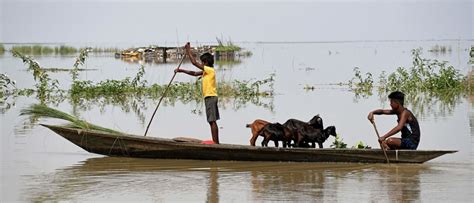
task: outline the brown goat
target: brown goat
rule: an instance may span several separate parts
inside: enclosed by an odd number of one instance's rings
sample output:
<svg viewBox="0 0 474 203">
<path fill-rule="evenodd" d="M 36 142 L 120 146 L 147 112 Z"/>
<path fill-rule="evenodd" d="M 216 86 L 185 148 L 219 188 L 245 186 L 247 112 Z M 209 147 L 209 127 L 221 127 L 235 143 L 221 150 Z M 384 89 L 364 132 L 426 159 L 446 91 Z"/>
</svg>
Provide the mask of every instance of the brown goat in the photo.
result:
<svg viewBox="0 0 474 203">
<path fill-rule="evenodd" d="M 247 128 L 251 128 L 252 136 L 250 140 L 250 144 L 251 146 L 255 146 L 256 139 L 257 139 L 260 134 L 261 130 L 266 126 L 264 125 L 270 124 L 270 122 L 260 119 L 256 119 L 255 121 L 250 124 L 247 124 L 246 126 Z"/>
</svg>

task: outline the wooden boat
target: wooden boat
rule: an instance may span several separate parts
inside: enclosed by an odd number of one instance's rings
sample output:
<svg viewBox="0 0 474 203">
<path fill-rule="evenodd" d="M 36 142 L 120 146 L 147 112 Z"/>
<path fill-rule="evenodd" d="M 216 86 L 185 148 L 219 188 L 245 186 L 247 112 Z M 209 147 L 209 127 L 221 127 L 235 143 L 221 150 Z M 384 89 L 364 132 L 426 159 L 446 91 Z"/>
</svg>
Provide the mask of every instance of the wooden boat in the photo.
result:
<svg viewBox="0 0 474 203">
<path fill-rule="evenodd" d="M 162 138 L 107 133 L 103 132 L 51 125 L 43 125 L 80 147 L 89 152 L 109 156 L 170 159 L 220 160 L 251 161 L 275 161 L 308 162 L 349 162 L 372 163 L 385 163 L 386 159 L 381 149 L 322 149 L 259 147 L 251 146 L 226 144 L 212 145 L 202 144 L 194 142 L 185 142 Z M 391 163 L 423 163 L 430 160 L 445 154 L 458 152 L 453 150 L 388 150 L 387 153 Z"/>
</svg>

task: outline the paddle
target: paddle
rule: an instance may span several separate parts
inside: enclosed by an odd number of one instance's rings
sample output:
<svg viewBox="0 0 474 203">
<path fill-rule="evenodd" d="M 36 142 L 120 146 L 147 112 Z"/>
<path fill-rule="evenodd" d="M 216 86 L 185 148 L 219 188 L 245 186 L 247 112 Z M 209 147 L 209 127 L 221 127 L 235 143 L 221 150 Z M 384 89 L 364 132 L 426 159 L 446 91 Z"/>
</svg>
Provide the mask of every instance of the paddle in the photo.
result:
<svg viewBox="0 0 474 203">
<path fill-rule="evenodd" d="M 381 142 L 379 142 L 380 146 L 381 147 L 383 151 L 388 164 L 390 164 L 385 148 L 383 147 Z M 375 121 L 371 121 L 371 123 L 372 123 L 376 133 L 377 136 L 380 140 L 380 136 L 376 126 Z"/>
<path fill-rule="evenodd" d="M 154 111 L 147 127 L 145 132 L 144 136 L 146 136 L 152 121 L 157 111 L 157 110 L 166 94 L 169 88 L 177 73 L 178 72 L 174 72 L 174 74 L 166 88 L 163 93 Z M 186 57 L 186 55 L 185 54 L 178 65 L 177 69 L 179 69 L 181 65 Z"/>
</svg>

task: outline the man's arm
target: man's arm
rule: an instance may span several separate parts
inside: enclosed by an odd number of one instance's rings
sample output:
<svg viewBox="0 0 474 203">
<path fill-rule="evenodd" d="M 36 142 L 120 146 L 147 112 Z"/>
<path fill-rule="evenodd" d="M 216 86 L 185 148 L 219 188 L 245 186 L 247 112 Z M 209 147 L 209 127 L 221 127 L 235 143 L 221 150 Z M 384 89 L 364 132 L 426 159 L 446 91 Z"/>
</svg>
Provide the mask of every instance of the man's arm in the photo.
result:
<svg viewBox="0 0 474 203">
<path fill-rule="evenodd" d="M 397 126 L 392 129 L 379 139 L 382 141 L 395 134 L 401 131 L 403 127 L 406 123 L 407 119 L 408 121 L 409 113 L 407 111 L 403 111 Z"/>
<path fill-rule="evenodd" d="M 189 58 L 191 61 L 193 65 L 202 70 L 204 70 L 204 65 L 196 61 L 196 60 L 193 55 L 191 51 L 191 47 L 189 42 L 187 42 L 185 46 L 186 53 Z"/>
<path fill-rule="evenodd" d="M 373 123 L 374 121 L 374 115 L 391 115 L 396 113 L 393 110 L 389 109 L 376 109 L 378 110 L 371 111 L 368 115 L 368 120 Z"/>
<path fill-rule="evenodd" d="M 175 69 L 175 73 L 181 72 L 192 76 L 201 76 L 203 73 L 203 71 L 193 71 L 181 69 Z"/>
</svg>

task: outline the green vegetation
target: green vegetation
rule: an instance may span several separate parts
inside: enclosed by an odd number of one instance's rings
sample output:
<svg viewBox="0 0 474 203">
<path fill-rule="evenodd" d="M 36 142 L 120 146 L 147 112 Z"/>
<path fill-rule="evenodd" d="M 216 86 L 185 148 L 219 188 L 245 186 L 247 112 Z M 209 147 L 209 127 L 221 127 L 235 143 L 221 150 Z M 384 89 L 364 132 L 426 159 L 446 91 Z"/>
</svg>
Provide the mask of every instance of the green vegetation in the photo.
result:
<svg viewBox="0 0 474 203">
<path fill-rule="evenodd" d="M 55 47 L 55 54 L 64 55 L 68 55 L 77 53 L 78 50 L 76 48 L 68 46 L 64 46 L 62 45 L 59 47 Z"/>
<path fill-rule="evenodd" d="M 386 78 L 381 76 L 379 85 L 387 91 L 392 91 L 398 89 L 407 92 L 435 92 L 440 93 L 456 91 L 457 92 L 462 92 L 468 89 L 466 78 L 456 69 L 452 65 L 447 65 L 447 61 L 442 61 L 426 59 L 421 58 L 421 49 L 416 49 L 412 51 L 413 57 L 413 65 L 410 69 L 398 68 L 396 72 L 392 73 Z"/>
<path fill-rule="evenodd" d="M 70 68 L 69 68 L 43 68 L 44 71 L 51 72 L 70 72 L 74 70 Z M 77 68 L 77 71 L 89 71 L 98 70 L 96 69 L 89 69 L 81 68 Z"/>
<path fill-rule="evenodd" d="M 32 117 L 35 119 L 43 117 L 44 118 L 52 118 L 64 120 L 71 122 L 65 126 L 69 127 L 83 129 L 88 129 L 117 134 L 123 134 L 123 133 L 110 129 L 95 125 L 79 119 L 78 118 L 58 110 L 48 107 L 45 105 L 38 104 L 34 104 L 29 107 L 22 109 L 20 115 L 24 116 L 27 115 Z"/>
<path fill-rule="evenodd" d="M 238 46 L 233 44 L 231 40 L 230 40 L 226 43 L 223 42 L 223 39 L 217 38 L 216 36 L 217 43 L 218 41 L 218 45 L 215 49 L 216 52 L 237 52 L 241 50 L 242 49 Z"/>
<path fill-rule="evenodd" d="M 346 149 L 347 147 L 347 145 L 339 135 L 338 134 L 333 142 L 330 147 L 334 148 L 335 149 Z M 354 145 L 350 148 L 354 149 L 371 149 L 371 147 L 367 145 L 366 145 L 361 141 L 360 141 Z"/>
<path fill-rule="evenodd" d="M 337 149 L 343 149 L 347 148 L 347 144 L 343 142 L 343 140 L 338 134 L 330 147 Z"/>
<path fill-rule="evenodd" d="M 73 69 L 70 71 L 73 81 L 76 81 L 78 77 L 79 66 L 81 66 L 85 64 L 85 61 L 88 56 L 88 54 L 91 50 L 91 48 L 85 48 L 81 50 L 79 55 L 76 59 L 76 61 L 73 66 Z"/>
<path fill-rule="evenodd" d="M 3 55 L 5 51 L 4 45 L 0 43 L 0 55 Z"/>
<path fill-rule="evenodd" d="M 13 46 L 11 49 L 12 52 L 31 55 L 49 55 L 53 54 L 60 55 L 69 55 L 77 53 L 77 49 L 73 47 L 67 46 L 62 45 L 58 47 L 54 47 L 37 45 L 30 46 L 26 45 L 21 45 L 23 46 Z"/>
<path fill-rule="evenodd" d="M 421 49 L 412 49 L 413 62 L 413 66 L 409 68 L 399 67 L 394 73 L 387 74 L 383 72 L 378 76 L 379 80 L 376 86 L 371 73 L 366 73 L 365 78 L 358 68 L 354 69 L 355 77 L 348 82 L 349 89 L 354 92 L 356 98 L 363 97 L 365 98 L 372 95 L 373 88 L 377 86 L 377 91 L 381 101 L 387 101 L 386 96 L 391 92 L 397 90 L 404 92 L 406 95 L 406 103 L 411 105 L 413 112 L 419 116 L 430 113 L 435 114 L 439 113 L 444 114 L 453 110 L 455 105 L 459 103 L 461 98 L 474 94 L 474 85 L 473 78 L 462 74 L 452 66 L 443 61 L 421 58 Z"/>
<path fill-rule="evenodd" d="M 241 50 L 241 48 L 235 45 L 220 45 L 215 48 L 216 53 L 217 52 L 236 52 Z"/>
<path fill-rule="evenodd" d="M 0 76 L 0 98 L 2 98 L 0 101 L 0 103 L 3 103 L 3 98 L 7 95 L 9 95 L 12 91 L 12 89 L 16 88 L 15 85 L 15 81 L 10 79 L 8 76 L 8 75 L 1 73 Z"/>
<path fill-rule="evenodd" d="M 33 74 L 34 80 L 38 82 L 35 84 L 37 95 L 38 98 L 43 101 L 50 98 L 56 95 L 51 95 L 54 93 L 60 92 L 59 88 L 59 84 L 57 80 L 53 80 L 49 78 L 49 76 L 44 69 L 42 69 L 38 62 L 29 57 L 22 54 L 14 51 L 13 54 L 14 57 L 18 57 L 22 59 L 24 63 L 28 65 L 28 69 L 27 70 L 32 72 Z"/>
<path fill-rule="evenodd" d="M 361 94 L 363 97 L 367 97 L 372 95 L 372 90 L 374 81 L 371 73 L 365 73 L 365 79 L 363 75 L 357 66 L 354 69 L 354 75 L 355 75 L 350 81 L 349 79 L 348 85 L 353 92 L 355 93 L 356 97 L 359 97 Z"/>
<path fill-rule="evenodd" d="M 235 56 L 240 57 L 248 57 L 252 56 L 252 52 L 247 50 L 244 50 L 240 47 L 234 44 L 233 43 L 230 39 L 225 43 L 223 39 L 215 37 L 218 43 L 218 45 L 219 46 L 215 47 L 215 51 L 218 56 L 221 55 L 223 56 L 221 57 L 217 57 L 219 62 L 219 58 L 226 58 Z M 228 54 L 230 53 L 234 54 L 231 56 L 225 55 Z"/>
<path fill-rule="evenodd" d="M 60 90 L 57 80 L 52 80 L 46 72 L 48 70 L 41 67 L 39 63 L 32 58 L 17 52 L 13 52 L 14 56 L 20 58 L 29 66 L 28 71 L 32 72 L 35 81 L 37 81 L 34 89 L 16 89 L 16 87 L 10 87 L 7 79 L 2 79 L 4 87 L 9 86 L 10 88 L 7 92 L 2 87 L 2 102 L 7 100 L 8 97 L 27 96 L 34 94 L 39 98 L 41 104 L 57 104 L 66 100 L 69 100 L 73 106 L 73 115 L 78 115 L 77 109 L 86 109 L 91 106 L 98 105 L 118 105 L 127 112 L 134 111 L 143 123 L 145 118 L 143 113 L 146 109 L 145 100 L 150 99 L 154 100 L 158 99 L 166 86 L 157 84 L 149 84 L 143 77 L 146 69 L 142 66 L 134 78 L 127 77 L 121 80 L 107 80 L 96 82 L 79 80 L 78 75 L 79 67 L 84 64 L 88 54 L 92 50 L 90 48 L 82 49 L 74 64 L 73 69 L 67 69 L 71 72 L 72 84 L 69 90 Z M 218 90 L 221 101 L 219 105 L 231 105 L 233 109 L 238 109 L 248 103 L 252 103 L 258 106 L 273 110 L 273 89 L 274 75 L 270 75 L 268 79 L 260 80 L 238 81 L 219 81 Z M 192 102 L 202 106 L 201 81 L 197 81 L 184 83 L 184 82 L 172 84 L 164 101 L 164 105 L 174 105 L 175 101 L 180 101 L 184 103 Z M 31 127 L 38 121 L 34 119 L 30 121 Z M 200 114 L 201 110 L 192 110 Z M 9 109 L 1 107 L 0 110 Z M 266 99 L 262 98 L 269 98 L 270 102 Z"/>
<path fill-rule="evenodd" d="M 146 92 L 151 92 L 152 90 L 146 87 L 145 88 L 146 81 L 141 81 L 141 77 L 143 76 L 144 72 L 144 67 L 142 66 L 136 76 L 133 80 L 128 77 L 122 80 L 109 80 L 101 81 L 95 84 L 91 80 L 81 81 L 74 81 L 70 90 L 69 91 L 72 96 L 78 96 L 86 98 L 90 98 L 97 97 L 106 96 L 106 97 L 118 95 L 123 96 L 133 94 L 138 94 Z"/>
<path fill-rule="evenodd" d="M 100 53 L 113 53 L 120 52 L 120 49 L 116 48 L 101 48 L 97 47 L 93 48 L 84 48 L 78 49 L 74 47 L 70 46 L 60 45 L 62 46 L 52 46 L 32 45 L 34 46 L 27 45 L 24 45 L 20 46 L 13 46 L 11 49 L 12 52 L 15 52 L 23 54 L 32 55 L 71 55 L 75 54 L 81 51 L 82 50 L 86 49 L 90 50 L 87 52 Z"/>
<path fill-rule="evenodd" d="M 361 141 L 360 141 L 355 145 L 350 148 L 357 149 L 371 149 L 371 147 L 367 145 L 366 145 Z"/>
<path fill-rule="evenodd" d="M 89 81 L 75 81 L 69 91 L 72 97 L 77 98 L 115 97 L 119 95 L 123 97 L 135 95 L 156 98 L 160 97 L 166 86 L 157 84 L 149 85 L 147 81 L 142 79 L 145 72 L 143 65 L 137 74 L 133 79 L 129 77 L 121 80 L 107 80 L 96 83 Z M 218 89 L 219 97 L 224 98 L 238 98 L 247 101 L 252 101 L 258 97 L 267 97 L 273 95 L 273 87 L 274 75 L 272 75 L 268 78 L 263 80 L 251 81 L 233 81 L 229 82 L 225 81 L 219 81 Z M 167 98 L 173 101 L 177 99 L 184 102 L 194 101 L 198 101 L 202 100 L 201 87 L 201 83 L 197 80 L 194 82 L 187 82 L 173 83 L 169 88 Z M 271 89 L 267 91 L 261 91 L 261 86 L 268 85 Z"/>
<path fill-rule="evenodd" d="M 379 83 L 378 87 L 379 91 L 388 92 L 398 90 L 408 93 L 415 92 L 420 92 L 443 93 L 454 92 L 459 93 L 472 91 L 472 87 L 470 85 L 467 77 L 462 75 L 459 71 L 445 61 L 441 61 L 421 58 L 421 49 L 412 49 L 413 61 L 413 66 L 408 69 L 400 67 L 394 72 L 387 76 L 383 71 L 379 77 Z M 366 73 L 366 77 L 364 78 L 358 68 L 354 68 L 355 77 L 348 82 L 349 86 L 353 91 L 370 92 L 375 84 L 371 73 Z"/>
</svg>

